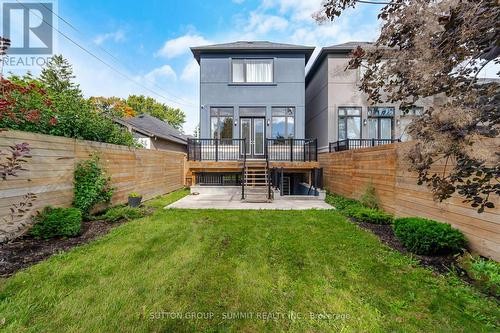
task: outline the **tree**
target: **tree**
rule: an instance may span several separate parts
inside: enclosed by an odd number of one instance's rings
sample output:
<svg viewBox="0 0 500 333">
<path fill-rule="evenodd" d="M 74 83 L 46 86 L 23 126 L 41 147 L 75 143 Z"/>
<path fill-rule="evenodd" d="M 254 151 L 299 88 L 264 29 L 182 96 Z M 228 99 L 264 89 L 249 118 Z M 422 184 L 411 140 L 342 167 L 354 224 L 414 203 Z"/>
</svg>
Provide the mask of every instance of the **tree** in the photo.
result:
<svg viewBox="0 0 500 333">
<path fill-rule="evenodd" d="M 142 95 L 131 95 L 126 99 L 126 104 L 132 108 L 135 112 L 139 114 L 146 113 L 165 121 L 169 123 L 173 127 L 180 130 L 185 122 L 186 115 L 181 109 L 177 108 L 173 108 L 157 101 L 153 98 Z"/>
<path fill-rule="evenodd" d="M 104 115 L 115 117 L 125 118 L 134 117 L 136 113 L 133 108 L 127 105 L 126 101 L 124 99 L 117 97 L 90 97 L 89 102 L 93 107 L 96 111 Z"/>
<path fill-rule="evenodd" d="M 81 94 L 81 91 L 79 90 L 79 86 L 74 83 L 73 80 L 75 78 L 71 64 L 61 55 L 54 55 L 48 62 L 41 72 L 40 77 L 40 81 L 44 83 L 50 89 L 55 92 L 60 93 L 70 91 L 77 94 Z"/>
<path fill-rule="evenodd" d="M 43 69 L 40 79 L 33 78 L 30 74 L 22 77 L 11 76 L 9 80 L 2 80 L 0 92 L 0 128 L 7 128 L 74 138 L 132 146 L 135 144 L 132 134 L 119 126 L 109 116 L 97 112 L 83 95 L 78 85 L 73 82 L 74 77 L 71 66 L 62 56 L 56 56 L 50 61 L 48 66 Z"/>
<path fill-rule="evenodd" d="M 494 207 L 490 195 L 500 195 L 500 152 L 497 145 L 488 146 L 484 143 L 500 134 L 500 86 L 498 82 L 485 83 L 478 80 L 479 73 L 489 63 L 499 64 L 500 44 L 499 37 L 500 5 L 497 0 L 460 1 L 456 0 L 394 0 L 388 1 L 328 0 L 323 2 L 321 10 L 313 15 L 319 21 L 332 20 L 341 15 L 344 10 L 362 3 L 373 3 L 384 4 L 378 16 L 383 22 L 380 36 L 372 48 L 357 48 L 353 53 L 348 68 L 366 67 L 360 89 L 366 93 L 372 102 L 400 102 L 403 109 L 412 105 L 419 99 L 432 96 L 443 96 L 442 101 L 434 105 L 410 125 L 409 132 L 417 141 L 407 156 L 419 176 L 418 182 L 429 186 L 438 200 L 443 201 L 456 192 L 480 212 Z M 445 161 L 444 172 L 433 171 L 438 161 Z"/>
</svg>

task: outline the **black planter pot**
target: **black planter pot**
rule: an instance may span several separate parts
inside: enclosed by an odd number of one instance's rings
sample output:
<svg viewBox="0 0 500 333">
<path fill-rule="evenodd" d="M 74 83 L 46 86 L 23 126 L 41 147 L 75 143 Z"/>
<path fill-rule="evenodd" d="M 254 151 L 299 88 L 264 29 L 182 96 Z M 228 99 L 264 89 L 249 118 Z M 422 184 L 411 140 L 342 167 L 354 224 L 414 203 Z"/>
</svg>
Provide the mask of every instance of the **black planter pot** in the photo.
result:
<svg viewBox="0 0 500 333">
<path fill-rule="evenodd" d="M 128 197 L 128 205 L 131 207 L 137 207 L 141 204 L 142 198 L 143 197 Z"/>
</svg>

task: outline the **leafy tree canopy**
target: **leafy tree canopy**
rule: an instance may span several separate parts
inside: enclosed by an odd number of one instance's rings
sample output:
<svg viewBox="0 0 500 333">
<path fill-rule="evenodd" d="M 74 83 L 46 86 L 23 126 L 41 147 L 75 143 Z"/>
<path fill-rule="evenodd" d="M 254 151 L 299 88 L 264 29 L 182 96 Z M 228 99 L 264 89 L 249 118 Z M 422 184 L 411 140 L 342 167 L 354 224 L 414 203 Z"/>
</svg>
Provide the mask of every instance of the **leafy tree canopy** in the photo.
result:
<svg viewBox="0 0 500 333">
<path fill-rule="evenodd" d="M 95 111 L 91 104 L 84 97 L 78 86 L 73 81 L 74 76 L 71 66 L 62 56 L 54 56 L 47 67 L 43 69 L 42 73 L 39 79 L 34 78 L 29 74 L 22 77 L 12 76 L 7 80 L 2 80 L 0 90 L 0 128 L 6 128 L 88 140 L 104 142 L 131 146 L 135 144 L 132 134 L 123 129 L 107 116 Z"/>
<path fill-rule="evenodd" d="M 353 53 L 349 68 L 366 67 L 360 88 L 374 103 L 400 102 L 403 109 L 426 97 L 437 96 L 437 102 L 409 126 L 409 132 L 416 141 L 415 147 L 407 154 L 413 170 L 419 173 L 419 183 L 426 183 L 433 191 L 437 199 L 444 200 L 457 193 L 480 212 L 494 207 L 491 196 L 500 196 L 500 153 L 497 142 L 490 138 L 498 138 L 500 130 L 500 86 L 498 81 L 485 82 L 478 80 L 478 75 L 488 63 L 499 64 L 500 44 L 500 3 L 496 0 L 461 1 L 457 0 L 392 0 L 388 1 L 338 0 L 324 0 L 320 11 L 313 15 L 318 21 L 333 20 L 350 7 L 370 3 L 383 4 L 378 16 L 382 21 L 381 34 L 372 48 L 357 48 Z M 444 172 L 436 172 L 434 167 L 442 163 L 446 165 Z"/>
<path fill-rule="evenodd" d="M 142 95 L 130 95 L 126 100 L 126 104 L 132 108 L 135 112 L 139 114 L 146 113 L 163 120 L 167 122 L 172 126 L 177 129 L 181 129 L 185 121 L 186 115 L 181 109 L 177 108 L 173 108 L 157 101 L 153 98 Z"/>
</svg>

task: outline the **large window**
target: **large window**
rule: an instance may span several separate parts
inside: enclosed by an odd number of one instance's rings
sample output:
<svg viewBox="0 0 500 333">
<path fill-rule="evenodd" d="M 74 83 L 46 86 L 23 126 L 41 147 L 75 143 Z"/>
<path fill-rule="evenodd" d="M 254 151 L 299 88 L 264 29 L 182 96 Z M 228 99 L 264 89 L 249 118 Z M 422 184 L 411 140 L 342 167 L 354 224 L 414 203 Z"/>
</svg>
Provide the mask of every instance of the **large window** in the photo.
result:
<svg viewBox="0 0 500 333">
<path fill-rule="evenodd" d="M 394 107 L 368 107 L 368 139 L 393 139 L 393 125 L 395 109 Z"/>
<path fill-rule="evenodd" d="M 353 139 L 361 139 L 361 107 L 338 107 L 338 140 Z"/>
<path fill-rule="evenodd" d="M 277 139 L 293 139 L 295 132 L 295 107 L 272 107 L 272 128 L 271 130 L 272 138 Z"/>
<path fill-rule="evenodd" d="M 273 59 L 232 59 L 232 83 L 273 83 Z"/>
<path fill-rule="evenodd" d="M 211 134 L 211 138 L 216 139 L 233 139 L 233 107 L 212 107 L 210 110 Z"/>
</svg>

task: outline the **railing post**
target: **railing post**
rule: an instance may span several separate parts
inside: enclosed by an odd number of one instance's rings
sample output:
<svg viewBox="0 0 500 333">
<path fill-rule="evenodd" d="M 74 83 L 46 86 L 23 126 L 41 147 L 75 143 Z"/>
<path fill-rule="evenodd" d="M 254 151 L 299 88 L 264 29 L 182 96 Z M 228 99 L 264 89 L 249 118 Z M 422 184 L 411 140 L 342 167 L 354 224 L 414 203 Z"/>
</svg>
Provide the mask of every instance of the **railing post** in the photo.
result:
<svg viewBox="0 0 500 333">
<path fill-rule="evenodd" d="M 314 154 L 315 158 L 314 161 L 317 161 L 318 159 L 318 140 L 316 137 L 314 140 Z"/>
<path fill-rule="evenodd" d="M 280 174 L 280 195 L 283 196 L 283 182 L 284 176 L 283 171 L 283 167 L 281 167 Z"/>
<path fill-rule="evenodd" d="M 370 146 L 374 147 L 375 145 L 375 138 L 370 139 L 373 141 L 371 141 L 372 145 Z"/>
<path fill-rule="evenodd" d="M 350 146 L 349 138 L 347 138 L 346 141 L 346 146 L 347 150 L 350 150 L 349 144 Z"/>
<path fill-rule="evenodd" d="M 293 139 L 289 139 L 290 141 L 290 155 L 291 153 L 290 157 L 290 161 L 293 161 Z"/>
<path fill-rule="evenodd" d="M 219 145 L 218 144 L 218 139 L 215 139 L 215 161 L 218 161 L 218 152 L 219 154 L 218 149 Z"/>
<path fill-rule="evenodd" d="M 302 145 L 303 149 L 303 160 L 305 163 L 306 159 L 306 140 L 303 141 L 303 147 Z"/>
</svg>

